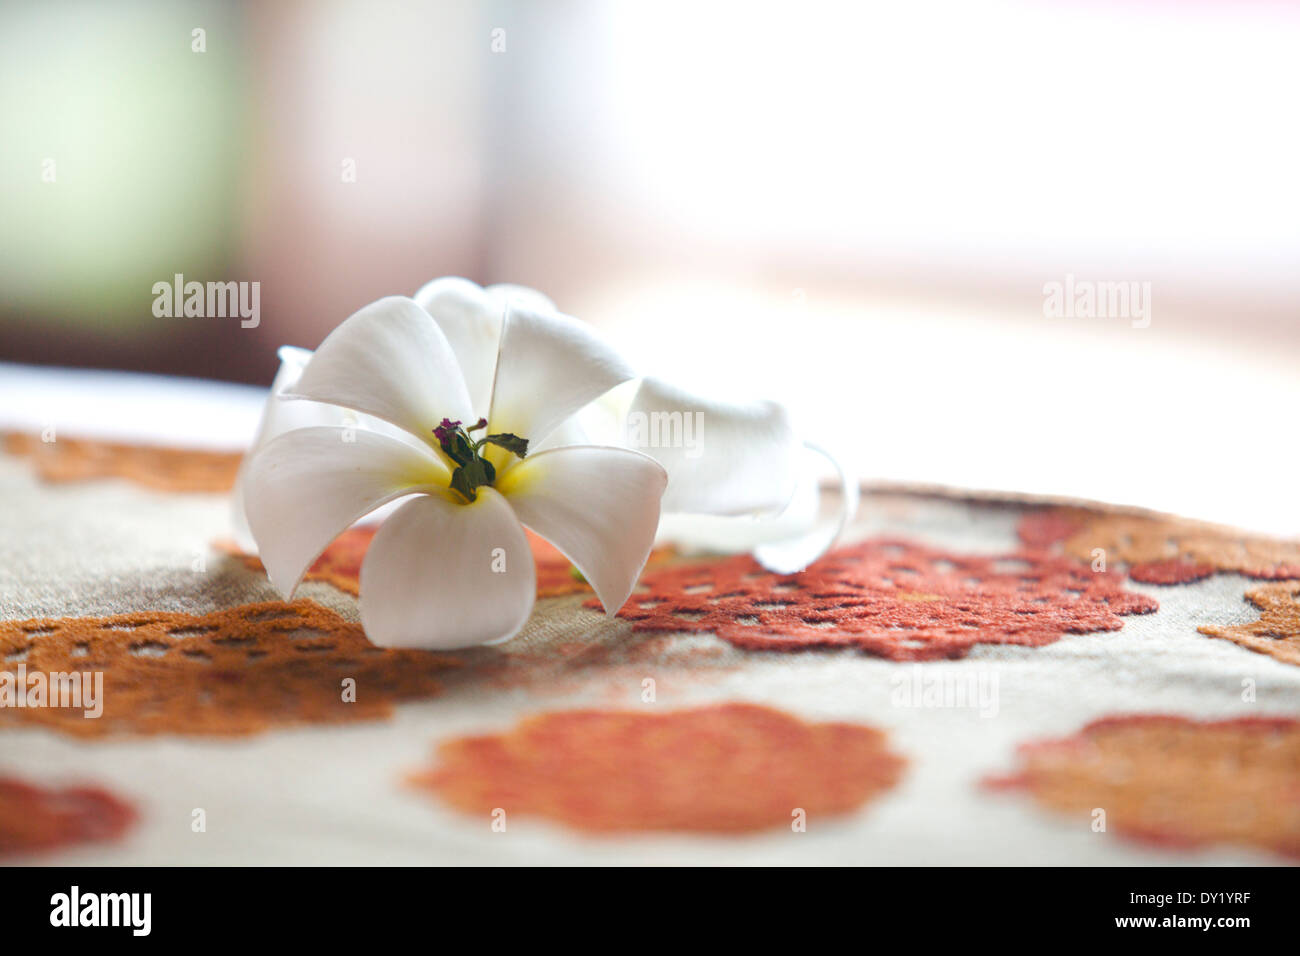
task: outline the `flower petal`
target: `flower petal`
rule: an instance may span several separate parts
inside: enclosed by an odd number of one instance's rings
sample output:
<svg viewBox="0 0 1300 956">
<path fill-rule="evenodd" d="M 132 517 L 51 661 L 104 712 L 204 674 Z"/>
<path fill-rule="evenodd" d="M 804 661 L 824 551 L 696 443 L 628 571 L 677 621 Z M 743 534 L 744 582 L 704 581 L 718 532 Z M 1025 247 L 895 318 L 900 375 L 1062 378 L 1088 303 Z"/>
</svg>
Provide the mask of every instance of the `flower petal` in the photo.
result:
<svg viewBox="0 0 1300 956">
<path fill-rule="evenodd" d="M 360 579 L 362 623 L 370 640 L 379 646 L 448 649 L 502 642 L 514 636 L 526 624 L 535 600 L 536 579 L 532 552 L 518 519 L 503 497 L 491 488 L 483 487 L 473 504 L 459 504 L 440 497 L 420 496 L 404 504 L 378 529 L 363 562 Z"/>
<path fill-rule="evenodd" d="M 253 552 L 257 550 L 244 510 L 244 488 L 248 466 L 253 454 L 276 437 L 291 430 L 315 426 L 334 426 L 375 432 L 421 448 L 427 447 L 424 442 L 404 430 L 372 416 L 334 405 L 305 400 L 284 400 L 284 395 L 294 388 L 312 354 L 310 350 L 283 345 L 278 351 L 281 363 L 267 399 L 253 442 L 238 471 L 232 494 L 232 514 L 233 536 L 242 549 Z"/>
<path fill-rule="evenodd" d="M 592 586 L 610 616 L 626 602 L 651 550 L 660 516 L 660 500 L 668 480 L 663 468 L 650 457 L 625 449 L 594 446 L 568 446 L 532 455 L 506 472 L 496 485 L 524 524 L 551 542 L 576 565 Z"/>
<path fill-rule="evenodd" d="M 783 574 L 796 573 L 813 563 L 833 545 L 858 509 L 859 489 L 855 478 L 840 462 L 823 449 L 808 443 L 806 449 L 831 461 L 840 477 L 839 492 L 832 501 L 822 493 L 820 468 L 808 468 L 790 504 L 780 514 L 763 516 L 724 516 L 682 513 L 665 515 L 660 525 L 658 538 L 690 551 L 733 552 L 752 552 L 756 560 L 770 571 Z"/>
<path fill-rule="evenodd" d="M 372 303 L 351 316 L 326 337 L 304 369 L 296 386 L 286 396 L 328 403 L 366 413 L 394 424 L 433 446 L 432 429 L 444 418 L 472 422 L 472 409 L 466 383 L 446 336 L 429 314 L 410 299 L 393 296 Z"/>
<path fill-rule="evenodd" d="M 532 447 L 539 447 L 552 431 L 573 413 L 634 374 L 618 353 L 587 325 L 561 313 L 527 308 L 512 301 L 506 313 L 494 384 L 489 421 L 491 431 L 512 433 L 529 440 Z"/>
<path fill-rule="evenodd" d="M 799 445 L 784 406 L 766 401 L 741 404 L 711 401 L 691 394 L 656 378 L 643 379 L 627 415 L 626 444 L 657 459 L 669 473 L 669 484 L 663 500 L 664 511 L 728 515 L 779 511 L 791 501 L 798 481 Z"/>
<path fill-rule="evenodd" d="M 582 422 L 579 415 L 573 415 L 566 419 L 558 426 L 550 434 L 541 444 L 535 446 L 530 445 L 529 455 L 532 456 L 541 452 L 567 446 L 598 444 L 593 442 Z"/>
<path fill-rule="evenodd" d="M 236 542 L 246 550 L 255 548 L 243 506 L 243 489 L 251 453 L 281 434 L 295 428 L 323 425 L 344 425 L 348 411 L 334 406 L 305 401 L 281 401 L 280 396 L 295 386 L 312 354 L 310 350 L 283 345 L 278 351 L 280 365 L 263 408 L 250 450 L 241 464 L 232 493 L 232 520 Z"/>
<path fill-rule="evenodd" d="M 555 303 L 548 297 L 542 293 L 529 287 L 510 283 L 498 283 L 486 287 L 485 292 L 499 300 L 503 304 L 508 301 L 536 311 L 548 312 L 557 311 Z"/>
<path fill-rule="evenodd" d="M 414 296 L 414 301 L 432 315 L 447 338 L 459 362 L 471 399 L 473 420 L 488 416 L 504 313 L 507 303 L 514 302 L 539 311 L 555 311 L 555 306 L 545 295 L 523 286 L 499 284 L 483 288 L 469 280 L 456 277 L 444 277 L 427 282 Z"/>
<path fill-rule="evenodd" d="M 466 279 L 448 277 L 433 280 L 416 292 L 414 300 L 434 318 L 446 337 L 460 365 L 471 401 L 471 414 L 467 424 L 487 415 L 505 305 L 504 301 L 489 296 L 483 288 Z"/>
<path fill-rule="evenodd" d="M 830 549 L 856 514 L 859 502 L 860 490 L 856 475 L 840 460 L 826 450 L 812 443 L 805 443 L 806 448 L 830 461 L 837 473 L 840 484 L 834 510 L 825 518 L 814 508 L 814 521 L 798 534 L 760 544 L 754 548 L 754 558 L 768 570 L 782 574 L 790 574 L 804 570 Z M 811 481 L 805 481 L 805 486 L 811 485 L 818 498 L 822 497 L 819 476 L 814 476 Z"/>
<path fill-rule="evenodd" d="M 314 427 L 289 431 L 275 438 L 249 457 L 244 488 L 244 507 L 262 561 L 274 586 L 289 597 L 323 549 L 347 527 L 388 501 L 421 489 L 442 494 L 451 478 L 447 468 L 433 451 L 361 429 Z"/>
</svg>

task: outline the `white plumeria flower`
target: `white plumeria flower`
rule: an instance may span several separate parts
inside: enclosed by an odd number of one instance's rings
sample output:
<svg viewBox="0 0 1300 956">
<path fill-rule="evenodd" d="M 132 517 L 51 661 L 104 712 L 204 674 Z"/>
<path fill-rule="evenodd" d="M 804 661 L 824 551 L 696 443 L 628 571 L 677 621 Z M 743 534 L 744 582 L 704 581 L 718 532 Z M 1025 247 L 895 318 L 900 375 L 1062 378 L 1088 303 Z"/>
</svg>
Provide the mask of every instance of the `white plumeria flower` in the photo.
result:
<svg viewBox="0 0 1300 956">
<path fill-rule="evenodd" d="M 634 374 L 587 326 L 517 292 L 483 290 L 464 280 L 440 280 L 420 292 L 420 301 L 389 297 L 360 310 L 331 333 L 274 402 L 308 401 L 353 410 L 358 423 L 299 426 L 267 438 L 251 453 L 243 478 L 243 501 L 249 527 L 273 585 L 290 596 L 323 549 L 347 527 L 389 502 L 412 495 L 379 528 L 363 561 L 360 581 L 362 622 L 370 639 L 381 646 L 451 648 L 502 642 L 519 633 L 535 601 L 535 569 L 523 525 L 549 540 L 582 572 L 611 616 L 627 600 L 652 546 L 668 476 L 653 458 L 627 448 L 580 445 L 547 448 L 547 441 L 575 412 Z"/>
<path fill-rule="evenodd" d="M 553 448 L 594 443 L 632 448 L 658 460 L 669 475 L 658 539 L 694 551 L 750 552 L 767 569 L 786 574 L 804 569 L 829 549 L 857 509 L 857 481 L 827 452 L 797 439 L 785 408 L 773 402 L 739 403 L 707 400 L 652 377 L 618 386 L 562 422 L 530 454 Z M 482 288 L 463 278 L 442 278 L 426 284 L 413 297 L 436 321 L 458 359 L 475 414 L 482 417 L 490 407 L 505 310 L 511 303 L 534 313 L 555 312 L 554 304 L 539 292 L 519 286 L 497 285 Z M 236 533 L 249 547 L 255 546 L 244 515 L 242 488 L 250 465 L 261 448 L 285 432 L 315 424 L 382 433 L 409 444 L 411 436 L 382 419 L 358 411 L 302 398 L 297 384 L 313 353 L 287 346 L 280 350 L 281 363 L 251 451 L 241 472 L 234 500 Z M 840 477 L 840 492 L 825 515 L 818 471 L 809 459 L 828 458 Z M 369 519 L 390 513 L 402 502 L 378 506 Z"/>
<path fill-rule="evenodd" d="M 316 425 L 362 427 L 401 438 L 405 433 L 381 420 L 349 409 L 305 400 L 283 401 L 279 399 L 292 392 L 314 352 L 308 349 L 285 345 L 277 350 L 281 365 L 274 379 L 249 452 L 239 469 L 232 495 L 232 522 L 236 542 L 246 550 L 256 550 L 256 543 L 248 527 L 243 500 L 244 477 L 254 451 L 286 431 Z M 453 349 L 474 366 L 480 383 L 485 373 L 489 390 L 494 367 L 483 368 L 479 356 L 486 352 L 494 362 L 505 306 L 512 301 L 537 311 L 557 311 L 553 302 L 540 293 L 522 286 L 500 284 L 481 288 L 469 280 L 450 278 L 430 282 L 419 294 L 424 306 L 436 299 L 445 318 L 440 324 L 446 334 L 454 337 Z M 571 417 L 555 434 L 549 444 L 582 444 L 586 441 Z M 488 334 L 475 334 L 475 328 L 486 326 Z M 376 518 L 387 509 L 380 509 L 369 517 Z"/>
</svg>

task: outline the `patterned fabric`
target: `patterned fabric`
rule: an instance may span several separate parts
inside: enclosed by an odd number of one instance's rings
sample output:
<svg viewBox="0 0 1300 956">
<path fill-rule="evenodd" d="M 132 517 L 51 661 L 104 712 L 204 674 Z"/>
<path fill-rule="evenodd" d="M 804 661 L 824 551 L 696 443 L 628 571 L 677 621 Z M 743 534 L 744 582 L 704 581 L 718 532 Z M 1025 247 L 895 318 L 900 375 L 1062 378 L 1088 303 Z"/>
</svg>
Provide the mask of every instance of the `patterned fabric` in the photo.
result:
<svg viewBox="0 0 1300 956">
<path fill-rule="evenodd" d="M 411 780 L 468 814 L 508 822 L 508 813 L 547 818 L 576 829 L 599 832 L 668 830 L 730 833 L 763 830 L 815 816 L 853 813 L 878 793 L 895 786 L 906 762 L 890 751 L 880 730 L 851 723 L 808 724 L 775 709 L 730 703 L 713 707 L 662 712 L 587 710 L 540 714 L 504 734 L 450 740 L 440 747 L 436 768 Z"/>
<path fill-rule="evenodd" d="M 1020 748 L 1021 773 L 989 784 L 1026 791 L 1036 802 L 1069 818 L 1089 814 L 1100 833 L 1109 825 L 1118 832 L 1157 845 L 1194 848 L 1224 842 L 1255 846 L 1300 859 L 1300 800 L 1296 799 L 1295 787 L 1300 760 L 1300 720 L 1246 718 L 1204 723 L 1180 717 L 1137 716 L 1111 718 L 1095 722 L 1066 738 L 1029 743 Z"/>
<path fill-rule="evenodd" d="M 752 558 L 743 557 L 646 570 L 641 590 L 620 614 L 639 630 L 712 633 L 740 647 L 755 650 L 801 651 L 819 647 L 853 647 L 895 660 L 930 660 L 965 656 L 977 643 L 1039 646 L 1067 634 L 1120 629 L 1122 615 L 1155 612 L 1157 604 L 1148 597 L 1125 591 L 1119 574 L 1095 573 L 1073 560 L 1025 550 L 1000 556 L 965 555 L 926 547 L 901 539 L 876 539 L 833 552 L 799 575 L 777 575 L 765 572 Z"/>
<path fill-rule="evenodd" d="M 88 720 L 77 707 L 0 707 L 0 726 L 23 721 L 51 726 L 70 734 L 91 736 L 121 734 L 235 735 L 300 723 L 324 724 L 389 717 L 395 701 L 433 696 L 439 691 L 438 672 L 457 665 L 455 659 L 416 651 L 373 648 L 359 625 L 308 601 L 255 603 L 202 615 L 138 612 L 108 617 L 69 617 L 0 623 L 0 653 L 7 662 L 21 661 L 27 673 L 102 672 L 104 713 Z M 346 695 L 345 679 L 366 688 L 364 695 Z"/>
<path fill-rule="evenodd" d="M 82 787 L 47 789 L 10 778 L 0 777 L 0 856 L 44 854 L 56 849 L 101 841 L 115 841 L 128 831 L 136 816 L 135 811 L 113 795 L 98 788 Z"/>
<path fill-rule="evenodd" d="M 358 526 L 323 553 L 292 603 L 280 600 L 254 558 L 232 547 L 227 488 L 235 469 L 189 452 L 60 437 L 60 451 L 33 452 L 33 439 L 11 439 L 0 467 L 0 777 L 0 852 L 8 861 L 76 859 L 107 864 L 354 863 L 1277 863 L 1294 859 L 1300 830 L 1298 545 L 1145 512 L 891 491 L 867 492 L 857 521 L 834 552 L 800 575 L 770 575 L 747 557 L 655 553 L 629 603 L 609 620 L 559 552 L 534 538 L 540 602 L 523 634 L 504 645 L 442 654 L 373 648 L 358 625 L 356 579 L 372 530 Z M 102 715 L 64 699 L 68 674 L 102 676 Z"/>
</svg>

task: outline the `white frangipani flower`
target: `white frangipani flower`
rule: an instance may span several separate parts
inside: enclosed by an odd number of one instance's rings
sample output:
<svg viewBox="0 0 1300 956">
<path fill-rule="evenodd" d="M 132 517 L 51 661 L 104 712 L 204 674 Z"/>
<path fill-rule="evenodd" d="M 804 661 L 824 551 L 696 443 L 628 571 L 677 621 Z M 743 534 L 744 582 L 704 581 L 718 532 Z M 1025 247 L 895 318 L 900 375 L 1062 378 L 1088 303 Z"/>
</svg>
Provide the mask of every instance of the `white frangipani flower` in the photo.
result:
<svg viewBox="0 0 1300 956">
<path fill-rule="evenodd" d="M 545 436 L 529 435 L 529 462 L 555 449 L 594 444 L 632 449 L 657 460 L 668 475 L 657 536 L 689 550 L 750 551 L 763 566 L 782 574 L 801 570 L 828 550 L 857 509 L 857 481 L 826 451 L 798 440 L 785 408 L 773 402 L 713 402 L 652 377 L 633 383 L 631 371 L 582 324 L 557 314 L 550 300 L 534 290 L 512 285 L 481 287 L 463 278 L 442 278 L 426 284 L 413 297 L 440 329 L 459 369 L 470 410 L 461 427 L 490 417 L 485 434 L 504 431 L 513 414 L 506 405 L 530 393 L 536 379 L 539 401 L 552 394 L 566 417 Z M 356 469 L 356 459 L 380 460 L 369 452 L 376 434 L 406 448 L 389 454 L 426 456 L 431 448 L 442 468 L 453 468 L 431 429 L 419 435 L 411 417 L 350 389 L 327 389 L 318 381 L 304 389 L 298 385 L 313 357 L 311 351 L 286 346 L 258 432 L 236 487 L 234 524 L 240 539 L 255 545 L 244 512 L 244 488 L 256 462 L 259 475 L 267 472 L 261 451 L 286 433 L 312 428 L 317 438 L 303 435 L 277 453 L 280 458 L 301 454 L 299 469 L 277 466 L 276 475 L 312 471 L 322 450 L 337 468 Z M 305 520 L 299 534 L 279 543 L 325 479 L 308 473 L 294 493 L 277 476 L 278 499 L 266 498 L 259 511 L 274 516 L 272 553 L 285 553 L 284 564 L 262 552 L 273 581 L 290 594 L 311 562 L 336 534 L 366 514 L 370 520 L 406 507 L 401 497 L 428 488 L 391 488 L 317 527 Z M 593 569 L 595 559 L 575 560 L 610 612 L 622 604 L 636 579 Z M 413 625 L 402 639 L 423 647 L 478 642 L 443 626 L 425 634 Z M 840 492 L 827 510 L 814 463 L 829 460 L 839 474 Z M 495 467 L 504 463 L 495 490 L 514 487 L 505 473 L 522 462 L 489 443 L 486 458 Z M 503 334 L 508 308 L 528 318 L 513 320 L 542 334 L 512 333 L 511 357 L 505 362 Z M 363 619 L 376 642 L 393 641 L 380 632 L 375 600 L 363 600 Z M 376 347 L 374 357 L 353 367 L 377 376 L 387 353 Z M 348 340 L 363 351 L 371 348 L 364 334 L 341 336 L 342 326 L 326 342 Z M 498 404 L 493 397 L 503 366 L 514 381 Z M 575 558 L 560 539 L 520 514 L 519 518 Z M 392 371 L 377 378 L 400 390 L 408 386 Z M 594 377 L 570 376 L 566 360 L 585 368 Z M 460 500 L 445 479 L 435 495 Z M 392 338 L 373 318 L 370 338 Z M 418 340 L 391 349 L 399 353 L 421 347 Z M 525 352 L 538 337 L 550 344 L 533 352 Z M 411 613 L 438 613 L 428 601 Z M 348 361 L 336 358 L 323 367 L 342 369 Z M 405 323 L 419 327 L 404 304 Z M 333 436 L 321 447 L 320 428 Z M 337 443 L 352 446 L 337 457 Z M 545 428 L 556 416 L 539 416 Z M 363 582 L 376 579 L 363 568 Z M 353 317 L 370 314 L 380 302 Z M 272 500 L 286 499 L 283 511 Z M 430 551 L 444 546 L 426 541 Z"/>
<path fill-rule="evenodd" d="M 461 344 L 459 349 L 453 342 L 453 349 L 475 366 L 482 379 L 482 355 L 488 355 L 494 363 L 505 306 L 512 301 L 536 311 L 557 311 L 553 302 L 540 293 L 522 286 L 499 284 L 482 288 L 467 279 L 447 278 L 431 281 L 416 296 L 424 307 L 436 303 L 444 318 L 440 323 L 443 331 Z M 381 420 L 349 409 L 305 400 L 288 402 L 279 400 L 292 391 L 313 354 L 309 349 L 286 345 L 277 350 L 281 365 L 274 379 L 250 449 L 240 469 L 232 495 L 234 538 L 245 550 L 256 550 L 243 505 L 243 483 L 251 453 L 278 436 L 292 429 L 316 425 L 359 426 L 403 439 L 405 433 Z M 548 440 L 548 445 L 586 443 L 586 437 L 576 425 L 576 418 L 571 418 Z M 495 368 L 489 367 L 486 372 L 488 389 Z"/>
<path fill-rule="evenodd" d="M 584 324 L 554 311 L 546 300 L 520 289 L 484 290 L 464 280 L 438 280 L 421 290 L 418 301 L 394 296 L 365 307 L 334 330 L 273 402 L 311 402 L 354 411 L 356 424 L 318 424 L 281 431 L 275 414 L 264 417 L 262 441 L 251 453 L 243 476 L 243 501 L 247 521 L 273 585 L 291 595 L 316 557 L 341 531 L 385 504 L 413 495 L 386 519 L 370 545 L 361 570 L 361 618 L 370 640 L 385 646 L 448 648 L 505 641 L 522 629 L 535 601 L 535 569 L 523 525 L 548 539 L 581 570 L 611 615 L 627 600 L 654 541 L 667 475 L 654 459 L 628 448 L 547 444 L 574 413 L 634 373 Z"/>
</svg>

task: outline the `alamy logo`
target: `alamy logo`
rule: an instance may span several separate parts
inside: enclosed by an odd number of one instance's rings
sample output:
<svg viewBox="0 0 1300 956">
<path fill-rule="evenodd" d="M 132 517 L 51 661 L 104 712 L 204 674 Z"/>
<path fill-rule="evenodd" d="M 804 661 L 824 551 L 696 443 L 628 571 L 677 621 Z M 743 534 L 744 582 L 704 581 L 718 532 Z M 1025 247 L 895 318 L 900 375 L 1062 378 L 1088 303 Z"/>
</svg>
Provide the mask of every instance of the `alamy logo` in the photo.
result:
<svg viewBox="0 0 1300 956">
<path fill-rule="evenodd" d="M 699 411 L 693 412 L 634 411 L 627 414 L 626 433 L 627 444 L 633 448 L 682 448 L 687 458 L 698 458 L 702 452 L 702 435 L 704 423 L 704 413 Z"/>
<path fill-rule="evenodd" d="M 908 672 L 896 672 L 890 677 L 892 705 L 896 707 L 928 709 L 977 709 L 982 718 L 993 718 L 999 714 L 999 675 L 997 671 L 979 670 L 964 670 L 957 672 L 942 670 L 929 670 L 923 665 L 914 663 Z"/>
<path fill-rule="evenodd" d="M 16 672 L 0 671 L 0 708 L 51 708 L 82 709 L 84 718 L 97 719 L 103 714 L 103 672 L 28 672 L 25 664 L 19 663 Z"/>
<path fill-rule="evenodd" d="M 151 893 L 81 893 L 78 886 L 73 885 L 69 893 L 58 893 L 51 897 L 50 924 L 55 927 L 131 927 L 135 936 L 149 936 L 151 929 Z"/>
<path fill-rule="evenodd" d="M 162 281 L 154 283 L 151 290 L 154 296 L 153 315 L 160 318 L 185 317 L 216 318 L 241 317 L 241 328 L 257 328 L 260 323 L 260 282 L 237 281 L 203 283 L 196 281 L 185 281 L 183 274 L 175 274 L 172 282 Z"/>
<path fill-rule="evenodd" d="M 1043 285 L 1044 304 L 1042 309 L 1046 318 L 1119 318 L 1131 320 L 1132 328 L 1147 328 L 1151 322 L 1151 283 L 1132 281 L 1097 281 L 1075 278 L 1074 274 L 1066 274 L 1064 281 L 1049 281 Z"/>
</svg>

